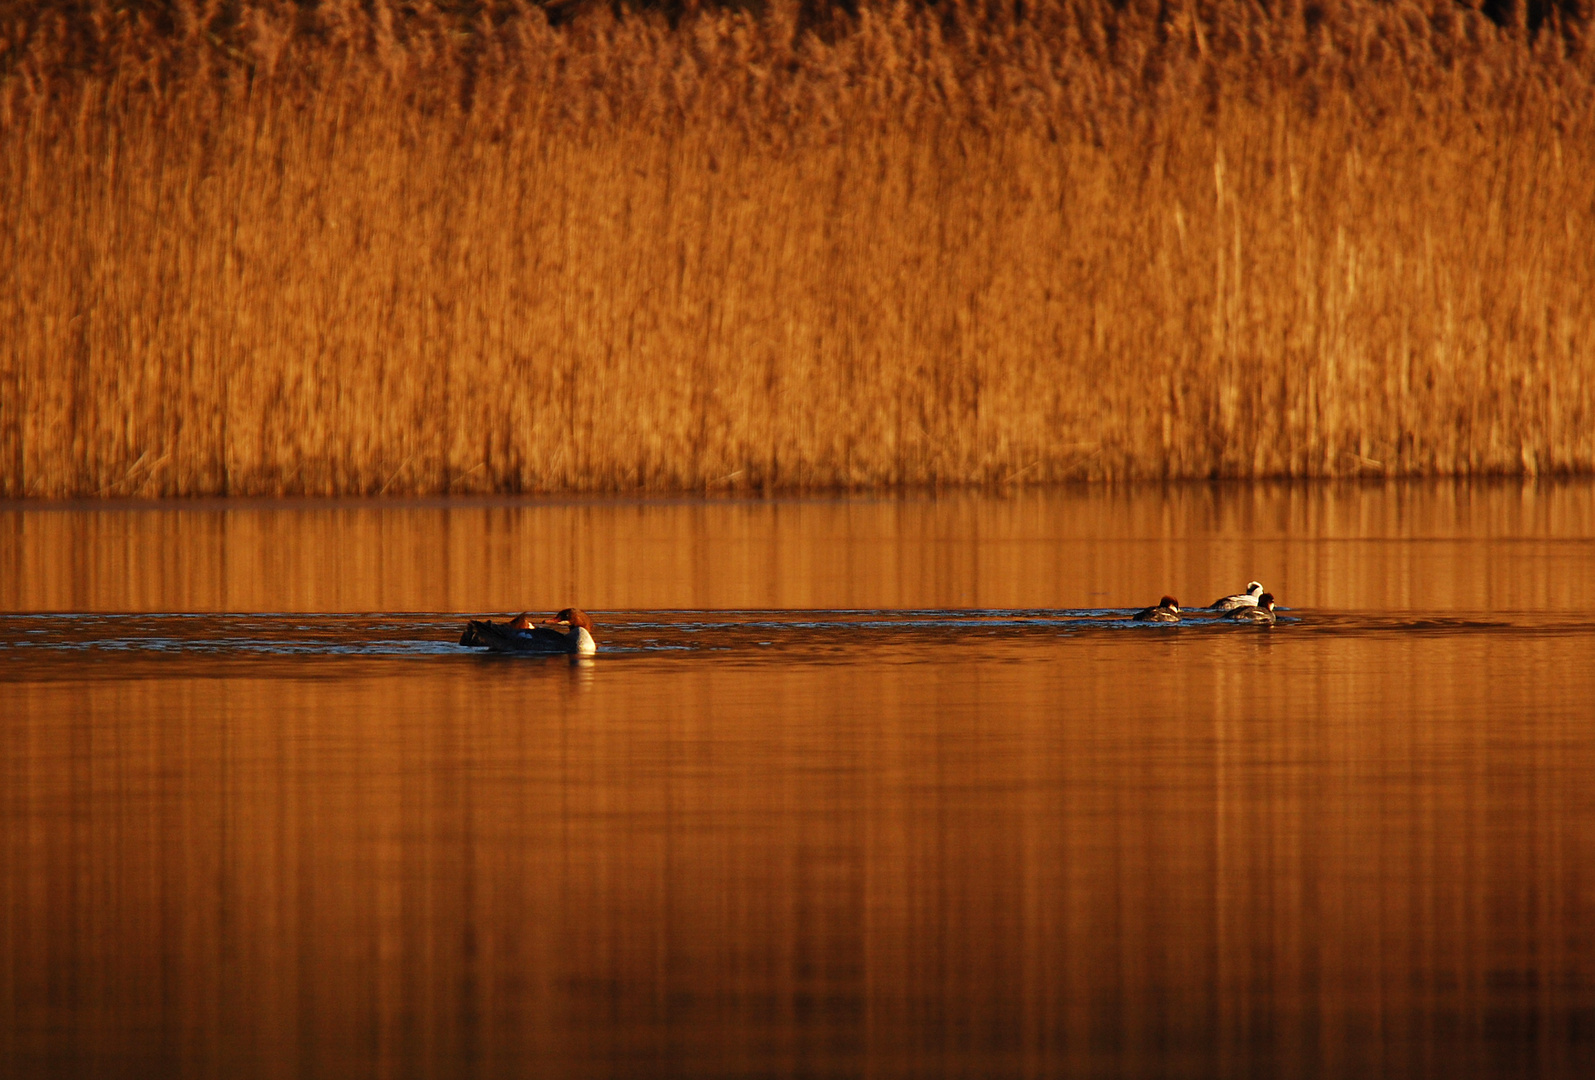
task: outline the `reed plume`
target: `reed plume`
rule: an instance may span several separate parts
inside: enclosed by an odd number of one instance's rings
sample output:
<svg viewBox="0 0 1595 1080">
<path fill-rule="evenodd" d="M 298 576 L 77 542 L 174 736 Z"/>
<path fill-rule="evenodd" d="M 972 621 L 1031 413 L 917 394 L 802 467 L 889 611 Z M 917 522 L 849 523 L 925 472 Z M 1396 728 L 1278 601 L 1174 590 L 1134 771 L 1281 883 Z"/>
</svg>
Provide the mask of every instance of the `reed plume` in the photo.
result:
<svg viewBox="0 0 1595 1080">
<path fill-rule="evenodd" d="M 93 0 L 73 9 L 6 4 L 0 14 L 0 494 L 19 496 L 723 490 L 1153 478 L 1590 472 L 1595 457 L 1595 67 L 1576 18 L 1501 27 L 1447 0 L 1256 6 L 1053 0 L 1014 6 L 890 4 L 820 21 L 789 3 L 664 15 L 589 9 L 560 24 L 523 4 L 290 6 L 254 0 L 146 6 Z"/>
</svg>

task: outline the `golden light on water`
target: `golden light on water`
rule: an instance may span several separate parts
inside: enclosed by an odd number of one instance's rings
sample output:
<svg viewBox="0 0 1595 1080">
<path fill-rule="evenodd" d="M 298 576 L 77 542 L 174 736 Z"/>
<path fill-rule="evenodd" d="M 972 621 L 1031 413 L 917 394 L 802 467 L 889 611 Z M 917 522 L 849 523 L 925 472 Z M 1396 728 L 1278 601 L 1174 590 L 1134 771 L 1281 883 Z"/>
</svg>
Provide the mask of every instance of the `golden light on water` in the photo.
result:
<svg viewBox="0 0 1595 1080">
<path fill-rule="evenodd" d="M 1108 486 L 1021 492 L 759 500 L 224 502 L 135 506 L 1 507 L 0 609 L 24 611 L 553 611 L 573 603 L 592 609 L 715 608 L 1083 608 L 1144 606 L 1170 590 L 1192 608 L 1260 579 L 1288 605 L 1339 610 L 1468 611 L 1581 611 L 1595 608 L 1595 588 L 1582 568 L 1595 527 L 1595 492 L 1586 482 L 1494 482 L 1417 484 Z"/>
<path fill-rule="evenodd" d="M 5 606 L 89 610 L 0 615 L 0 899 L 9 913 L 0 1008 L 0 1064 L 14 1074 L 569 1076 L 1262 1074 L 1580 1075 L 1590 980 L 1588 865 L 1595 865 L 1590 592 L 1595 586 L 1591 484 L 1176 488 L 781 502 L 6 508 Z M 550 607 L 574 590 L 597 599 L 600 654 L 592 662 L 480 655 L 456 645 L 462 617 L 399 609 Z M 1172 578 L 1215 597 L 1255 575 L 1294 603 L 1273 631 L 1201 621 L 1151 628 L 1123 617 Z M 534 540 L 588 533 L 594 544 L 548 551 Z"/>
</svg>

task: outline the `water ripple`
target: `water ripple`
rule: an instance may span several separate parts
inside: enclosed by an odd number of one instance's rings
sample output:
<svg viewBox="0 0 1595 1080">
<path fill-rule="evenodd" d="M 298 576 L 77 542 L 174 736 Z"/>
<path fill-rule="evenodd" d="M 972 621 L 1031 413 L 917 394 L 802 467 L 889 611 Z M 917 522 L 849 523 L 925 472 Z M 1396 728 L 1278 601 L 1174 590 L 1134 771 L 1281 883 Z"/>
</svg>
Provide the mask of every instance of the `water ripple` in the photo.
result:
<svg viewBox="0 0 1595 1080">
<path fill-rule="evenodd" d="M 602 657 L 675 656 L 696 653 L 746 653 L 761 659 L 912 650 L 930 655 L 948 647 L 985 648 L 1006 644 L 1042 645 L 1067 639 L 1188 641 L 1211 635 L 1310 635 L 1595 634 L 1595 620 L 1541 615 L 1469 614 L 1441 617 L 1416 614 L 1284 611 L 1273 631 L 1192 611 L 1181 624 L 1135 623 L 1130 609 L 1094 609 L 595 612 Z M 457 645 L 464 617 L 452 614 L 361 614 L 317 616 L 252 613 L 235 615 L 119 615 L 37 614 L 0 616 L 0 663 L 52 656 L 56 659 L 124 656 L 236 658 L 400 658 L 450 660 L 484 655 Z"/>
</svg>

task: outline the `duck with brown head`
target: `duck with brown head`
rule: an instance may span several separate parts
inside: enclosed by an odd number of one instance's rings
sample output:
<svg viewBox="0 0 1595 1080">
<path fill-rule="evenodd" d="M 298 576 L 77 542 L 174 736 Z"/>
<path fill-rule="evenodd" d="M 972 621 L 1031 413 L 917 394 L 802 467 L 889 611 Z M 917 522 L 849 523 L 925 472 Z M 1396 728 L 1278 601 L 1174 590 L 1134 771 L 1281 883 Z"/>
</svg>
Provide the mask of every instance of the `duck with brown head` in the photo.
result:
<svg viewBox="0 0 1595 1080">
<path fill-rule="evenodd" d="M 485 647 L 491 651 L 593 656 L 597 650 L 593 635 L 594 625 L 588 615 L 576 608 L 565 608 L 549 619 L 536 623 L 526 611 L 503 623 L 486 620 L 471 620 L 459 641 L 463 645 Z"/>
<path fill-rule="evenodd" d="M 596 654 L 596 643 L 592 635 L 594 626 L 590 618 L 580 609 L 566 608 L 557 613 L 548 623 L 561 625 L 567 628 L 564 632 L 567 643 L 566 651 L 572 655 L 589 656 Z"/>
<path fill-rule="evenodd" d="M 1170 596 L 1165 595 L 1156 606 L 1143 609 L 1137 612 L 1133 617 L 1134 621 L 1156 622 L 1163 623 L 1177 623 L 1181 621 L 1180 608 L 1177 600 Z"/>
<path fill-rule="evenodd" d="M 1239 622 L 1271 626 L 1275 625 L 1275 597 L 1270 593 L 1264 592 L 1259 596 L 1256 606 L 1240 606 L 1228 612 L 1225 618 Z"/>
</svg>

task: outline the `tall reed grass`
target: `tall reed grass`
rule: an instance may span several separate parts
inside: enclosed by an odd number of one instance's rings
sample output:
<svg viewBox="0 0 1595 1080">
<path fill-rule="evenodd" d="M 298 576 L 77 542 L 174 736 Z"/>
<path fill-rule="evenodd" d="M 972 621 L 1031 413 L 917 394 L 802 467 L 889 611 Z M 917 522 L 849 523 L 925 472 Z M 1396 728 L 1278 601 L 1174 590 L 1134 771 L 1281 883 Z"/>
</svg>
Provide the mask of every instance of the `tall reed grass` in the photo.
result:
<svg viewBox="0 0 1595 1080">
<path fill-rule="evenodd" d="M 1000 10 L 963 5 L 871 7 L 806 29 L 796 6 L 663 17 L 591 11 L 557 28 L 528 6 L 281 5 L 258 0 L 154 9 L 92 0 L 70 15 L 42 5 L 0 7 L 0 492 L 11 496 L 750 489 L 1147 478 L 1580 472 L 1595 469 L 1595 65 L 1575 22 L 1500 27 L 1446 0 L 1252 5 L 1048 0 Z"/>
</svg>

